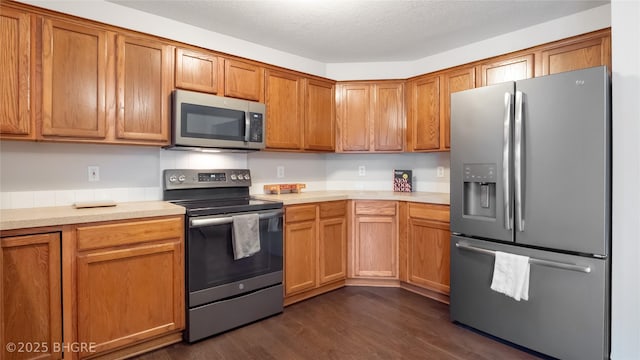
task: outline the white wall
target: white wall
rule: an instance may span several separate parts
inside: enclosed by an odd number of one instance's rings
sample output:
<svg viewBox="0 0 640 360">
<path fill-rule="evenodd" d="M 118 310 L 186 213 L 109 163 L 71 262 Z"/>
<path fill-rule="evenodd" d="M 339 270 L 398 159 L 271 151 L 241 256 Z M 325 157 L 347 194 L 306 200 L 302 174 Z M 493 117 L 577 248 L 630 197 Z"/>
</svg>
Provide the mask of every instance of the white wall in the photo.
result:
<svg viewBox="0 0 640 360">
<path fill-rule="evenodd" d="M 613 228 L 612 251 L 612 347 L 611 358 L 615 360 L 633 360 L 640 359 L 640 235 L 638 228 L 640 219 L 640 153 L 640 2 L 612 0 L 612 62 L 613 158 Z"/>
<path fill-rule="evenodd" d="M 257 152 L 248 154 L 248 165 L 251 170 L 252 178 L 252 183 L 251 192 L 259 194 L 263 192 L 263 187 L 265 184 L 286 183 L 306 183 L 306 191 L 317 191 L 326 189 L 326 154 L 307 154 L 291 153 L 269 152 Z M 277 177 L 277 169 L 280 165 L 284 168 L 284 177 L 280 178 Z"/>
</svg>

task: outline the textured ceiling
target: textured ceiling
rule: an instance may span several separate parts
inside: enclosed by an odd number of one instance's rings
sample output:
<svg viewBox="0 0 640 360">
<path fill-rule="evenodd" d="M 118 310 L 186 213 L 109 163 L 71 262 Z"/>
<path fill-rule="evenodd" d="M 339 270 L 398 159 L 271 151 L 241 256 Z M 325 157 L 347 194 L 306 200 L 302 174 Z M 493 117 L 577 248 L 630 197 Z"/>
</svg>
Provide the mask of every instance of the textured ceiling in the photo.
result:
<svg viewBox="0 0 640 360">
<path fill-rule="evenodd" d="M 397 61 L 405 61 L 418 59 L 508 32 L 547 21 L 608 3 L 608 1 L 578 1 L 574 0 L 536 1 L 490 1 L 484 0 L 464 1 L 402 0 L 169 0 L 108 0 L 111 2 L 161 16 L 293 54 L 326 63 Z"/>
</svg>

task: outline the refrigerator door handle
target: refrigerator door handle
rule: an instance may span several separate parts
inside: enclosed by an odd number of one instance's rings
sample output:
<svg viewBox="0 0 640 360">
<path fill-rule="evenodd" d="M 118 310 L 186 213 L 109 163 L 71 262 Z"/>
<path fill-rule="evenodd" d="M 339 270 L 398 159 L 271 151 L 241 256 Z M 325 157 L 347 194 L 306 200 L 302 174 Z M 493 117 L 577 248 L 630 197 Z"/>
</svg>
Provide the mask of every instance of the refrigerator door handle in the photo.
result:
<svg viewBox="0 0 640 360">
<path fill-rule="evenodd" d="M 511 127 L 513 122 L 512 118 L 513 114 L 512 110 L 512 93 L 506 92 L 504 96 L 504 108 L 503 135 L 503 162 L 502 167 L 503 171 L 502 175 L 503 179 L 503 198 L 504 220 L 504 228 L 508 230 L 512 230 L 513 218 L 513 214 L 511 204 L 510 170 L 511 144 Z"/>
<path fill-rule="evenodd" d="M 515 187 L 514 191 L 515 195 L 515 221 L 516 230 L 520 232 L 524 232 L 525 221 L 523 213 L 524 203 L 523 195 L 524 187 L 525 149 L 524 135 L 523 112 L 523 93 L 520 91 L 516 91 L 515 97 L 514 144 L 514 183 Z"/>
<path fill-rule="evenodd" d="M 580 272 L 585 273 L 590 273 L 592 269 L 588 266 L 584 266 L 573 264 L 561 262 L 547 260 L 534 258 L 529 258 L 529 263 L 539 265 L 555 268 Z M 496 251 L 491 250 L 473 246 L 461 243 L 455 243 L 456 248 L 457 248 L 478 253 L 493 256 L 495 257 Z"/>
</svg>

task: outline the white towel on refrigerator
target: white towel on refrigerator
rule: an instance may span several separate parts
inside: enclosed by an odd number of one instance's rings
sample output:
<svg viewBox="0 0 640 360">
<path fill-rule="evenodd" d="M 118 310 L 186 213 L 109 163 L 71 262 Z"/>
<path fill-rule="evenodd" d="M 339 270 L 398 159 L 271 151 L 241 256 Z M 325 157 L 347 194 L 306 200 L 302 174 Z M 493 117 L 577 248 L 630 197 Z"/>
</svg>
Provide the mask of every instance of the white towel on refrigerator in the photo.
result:
<svg viewBox="0 0 640 360">
<path fill-rule="evenodd" d="M 517 301 L 524 300 L 528 300 L 529 284 L 530 270 L 529 257 L 496 251 L 493 277 L 491 285 L 491 289 L 495 291 L 511 297 Z"/>
</svg>

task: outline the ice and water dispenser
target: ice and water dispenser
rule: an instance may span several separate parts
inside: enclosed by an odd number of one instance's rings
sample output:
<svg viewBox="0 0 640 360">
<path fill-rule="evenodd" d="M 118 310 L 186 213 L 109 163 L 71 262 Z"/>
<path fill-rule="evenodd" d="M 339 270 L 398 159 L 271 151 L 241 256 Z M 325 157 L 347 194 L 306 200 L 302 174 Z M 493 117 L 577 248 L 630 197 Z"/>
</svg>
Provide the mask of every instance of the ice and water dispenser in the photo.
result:
<svg viewBox="0 0 640 360">
<path fill-rule="evenodd" d="M 463 177 L 464 181 L 464 206 L 463 210 L 465 216 L 493 219 L 496 219 L 496 190 L 497 168 L 496 164 L 464 164 L 464 173 Z"/>
</svg>

